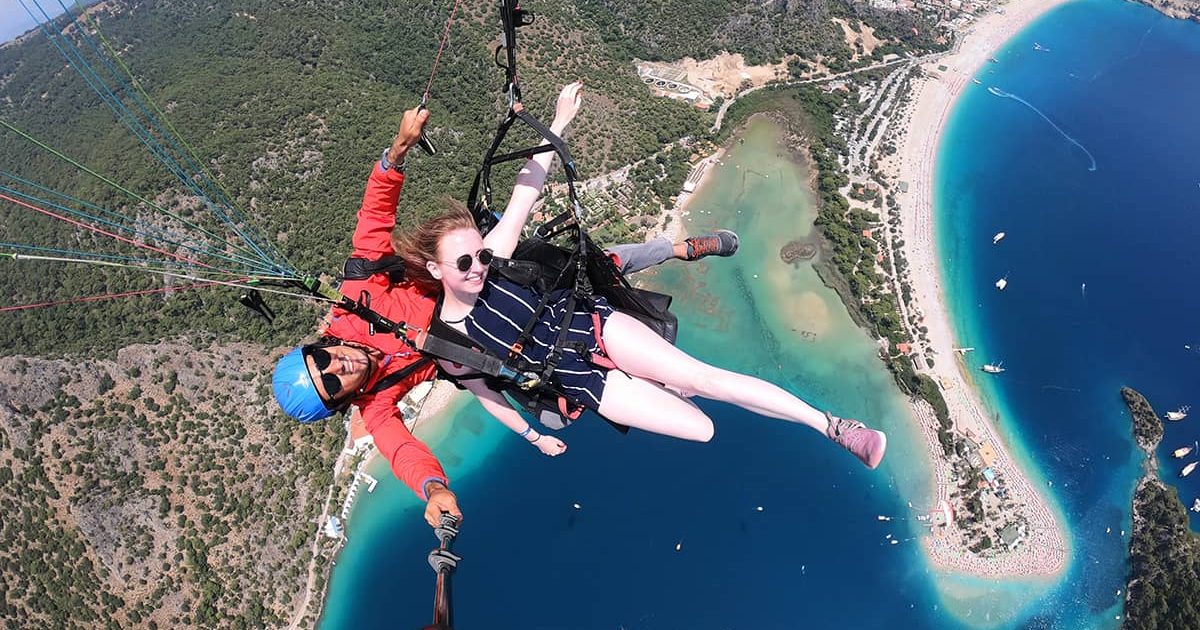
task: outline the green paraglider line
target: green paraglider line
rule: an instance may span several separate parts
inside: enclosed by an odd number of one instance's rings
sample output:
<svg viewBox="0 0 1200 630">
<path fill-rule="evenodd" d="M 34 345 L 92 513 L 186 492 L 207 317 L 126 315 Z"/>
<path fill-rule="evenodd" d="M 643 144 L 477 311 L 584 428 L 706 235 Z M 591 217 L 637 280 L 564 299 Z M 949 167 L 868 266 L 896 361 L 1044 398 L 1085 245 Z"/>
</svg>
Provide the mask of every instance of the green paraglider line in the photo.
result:
<svg viewBox="0 0 1200 630">
<path fill-rule="evenodd" d="M 144 203 L 167 216 L 178 220 L 190 227 L 223 243 L 247 256 L 257 260 L 257 254 L 231 242 L 220 236 L 168 210 L 119 184 L 28 134 L 0 117 L 0 125 L 10 130 L 43 149 L 52 155 L 136 200 Z"/>
</svg>

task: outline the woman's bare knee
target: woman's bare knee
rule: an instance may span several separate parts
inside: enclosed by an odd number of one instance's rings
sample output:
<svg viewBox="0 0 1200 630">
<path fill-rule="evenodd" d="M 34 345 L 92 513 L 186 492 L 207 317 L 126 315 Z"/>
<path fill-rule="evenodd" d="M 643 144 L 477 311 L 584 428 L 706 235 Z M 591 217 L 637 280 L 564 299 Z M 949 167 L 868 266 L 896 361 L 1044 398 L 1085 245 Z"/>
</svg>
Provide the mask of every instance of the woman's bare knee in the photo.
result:
<svg viewBox="0 0 1200 630">
<path fill-rule="evenodd" d="M 711 419 L 705 417 L 702 422 L 696 423 L 694 436 L 687 438 L 695 441 L 705 443 L 710 442 L 713 437 L 715 432 L 715 428 Z"/>
</svg>

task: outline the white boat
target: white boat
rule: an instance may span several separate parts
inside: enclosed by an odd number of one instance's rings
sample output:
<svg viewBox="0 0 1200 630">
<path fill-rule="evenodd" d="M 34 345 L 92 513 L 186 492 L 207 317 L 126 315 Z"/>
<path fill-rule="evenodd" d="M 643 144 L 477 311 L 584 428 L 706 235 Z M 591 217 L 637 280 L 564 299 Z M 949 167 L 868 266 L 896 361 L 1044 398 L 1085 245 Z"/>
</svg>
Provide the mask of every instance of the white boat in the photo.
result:
<svg viewBox="0 0 1200 630">
<path fill-rule="evenodd" d="M 997 289 L 1002 291 L 1006 288 L 1007 284 L 1007 276 L 1006 276 L 996 281 L 995 285 Z"/>
<path fill-rule="evenodd" d="M 1192 511 L 1200 513 L 1200 498 L 1196 498 L 1191 508 Z"/>
<path fill-rule="evenodd" d="M 982 84 L 982 83 L 979 79 L 973 78 L 972 80 L 974 84 Z"/>
<path fill-rule="evenodd" d="M 1005 238 L 1006 233 L 1002 231 L 994 235 L 993 240 L 993 244 L 996 244 Z"/>
<path fill-rule="evenodd" d="M 1007 370 L 1002 367 L 1002 362 L 995 364 L 986 364 L 982 366 L 982 370 L 987 373 L 992 374 L 998 374 Z"/>
<path fill-rule="evenodd" d="M 1175 411 L 1167 412 L 1165 415 L 1166 419 L 1172 421 L 1179 421 L 1186 418 L 1191 407 L 1185 405 Z"/>
<path fill-rule="evenodd" d="M 1173 451 L 1173 457 L 1177 458 L 1182 458 L 1186 456 L 1196 450 L 1194 445 L 1179 448 Z"/>
<path fill-rule="evenodd" d="M 1189 475 L 1197 466 L 1197 462 L 1192 462 L 1184 467 L 1180 473 L 1180 477 L 1185 477 Z"/>
</svg>

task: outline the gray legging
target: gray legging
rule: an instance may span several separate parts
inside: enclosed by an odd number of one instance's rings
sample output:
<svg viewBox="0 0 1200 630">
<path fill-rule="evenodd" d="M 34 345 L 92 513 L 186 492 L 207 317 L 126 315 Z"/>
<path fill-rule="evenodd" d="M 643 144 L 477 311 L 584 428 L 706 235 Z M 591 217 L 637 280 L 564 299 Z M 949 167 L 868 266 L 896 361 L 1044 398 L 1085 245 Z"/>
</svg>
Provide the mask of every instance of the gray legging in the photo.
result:
<svg viewBox="0 0 1200 630">
<path fill-rule="evenodd" d="M 606 252 L 618 256 L 621 271 L 626 274 L 631 274 L 662 263 L 674 257 L 673 243 L 665 237 L 659 237 L 645 243 L 631 244 L 623 244 L 606 248 Z"/>
</svg>

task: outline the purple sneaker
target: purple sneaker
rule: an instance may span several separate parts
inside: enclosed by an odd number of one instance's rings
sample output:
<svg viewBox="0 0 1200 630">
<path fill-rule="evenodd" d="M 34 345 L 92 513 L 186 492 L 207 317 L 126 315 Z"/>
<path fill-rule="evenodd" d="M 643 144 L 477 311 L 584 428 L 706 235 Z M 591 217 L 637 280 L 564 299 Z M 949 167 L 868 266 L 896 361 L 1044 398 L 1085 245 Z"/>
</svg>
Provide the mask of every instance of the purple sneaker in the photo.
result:
<svg viewBox="0 0 1200 630">
<path fill-rule="evenodd" d="M 881 461 L 886 450 L 887 437 L 883 432 L 866 427 L 861 421 L 845 418 L 838 418 L 825 411 L 829 424 L 827 436 L 857 457 L 870 469 L 875 469 Z"/>
<path fill-rule="evenodd" d="M 694 261 L 710 255 L 726 257 L 733 255 L 738 250 L 739 242 L 737 234 L 731 230 L 721 229 L 713 233 L 685 239 L 687 247 L 687 261 Z"/>
</svg>

